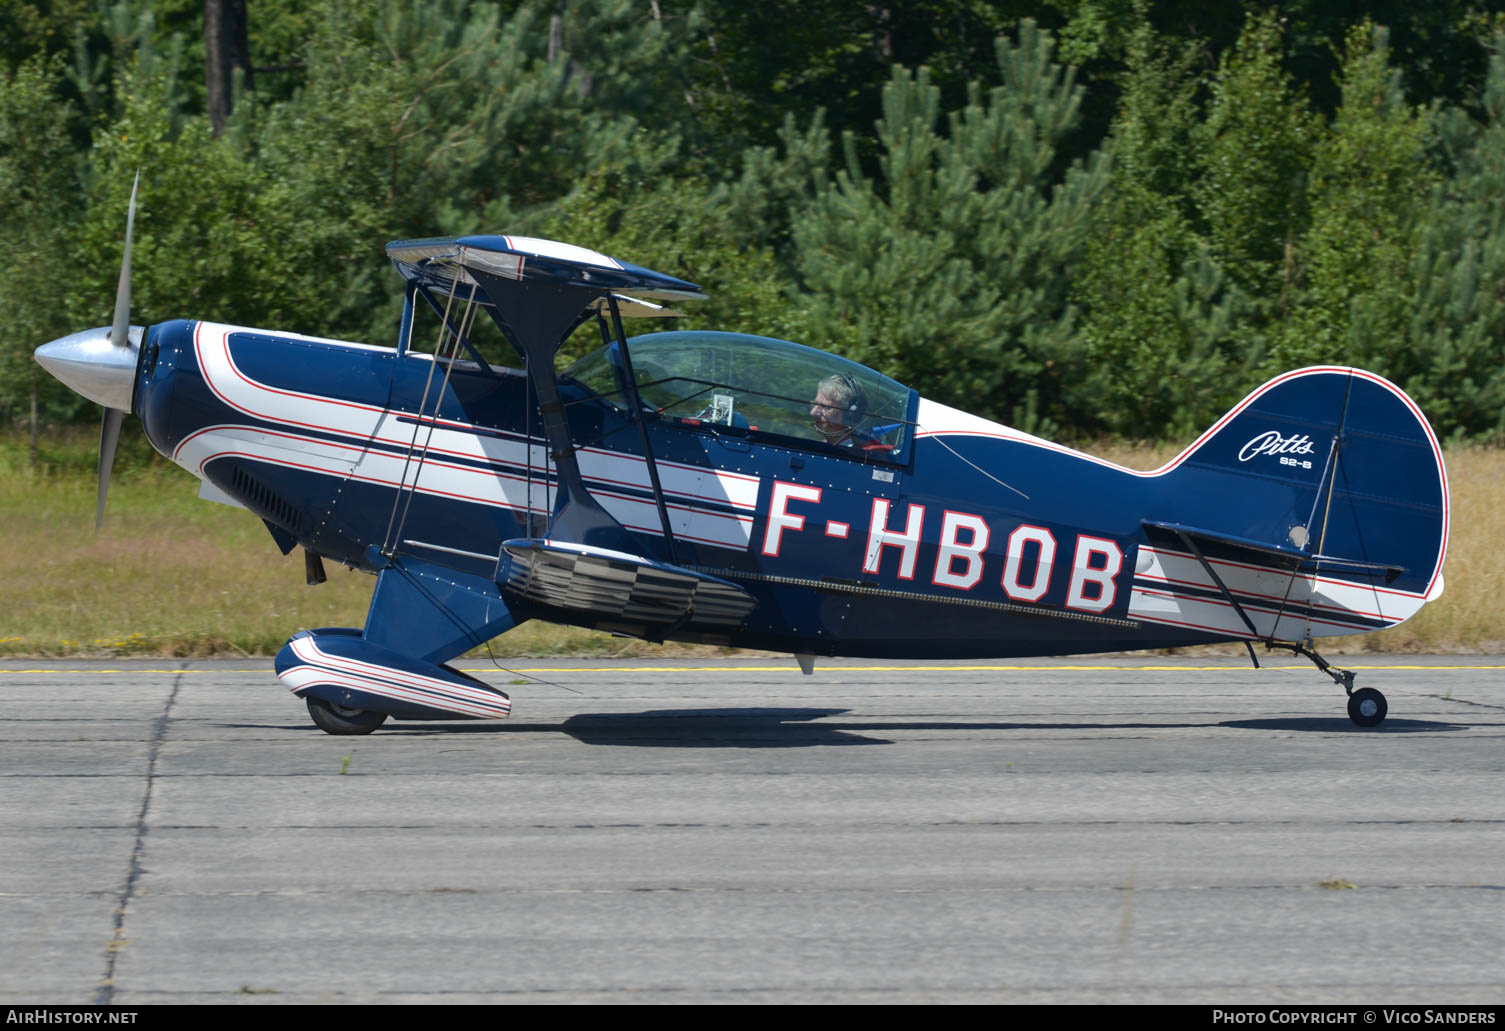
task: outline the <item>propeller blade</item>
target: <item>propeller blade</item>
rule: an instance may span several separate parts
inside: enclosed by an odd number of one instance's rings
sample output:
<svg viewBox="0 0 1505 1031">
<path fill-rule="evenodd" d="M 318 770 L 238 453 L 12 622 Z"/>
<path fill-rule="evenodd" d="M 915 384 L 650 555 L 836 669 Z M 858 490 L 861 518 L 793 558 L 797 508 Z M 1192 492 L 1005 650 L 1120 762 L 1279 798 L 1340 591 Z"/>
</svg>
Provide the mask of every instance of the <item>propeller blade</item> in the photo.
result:
<svg viewBox="0 0 1505 1031">
<path fill-rule="evenodd" d="M 118 285 L 111 332 L 111 343 L 117 347 L 129 347 L 129 330 L 132 263 L 131 254 L 139 175 L 139 169 L 134 180 L 129 204 L 127 225 L 120 276 Z"/>
<path fill-rule="evenodd" d="M 126 413 L 117 409 L 105 408 L 101 429 L 99 453 L 97 501 L 95 527 L 96 534 L 101 528 L 108 490 L 110 476 L 120 434 L 120 430 Z"/>
<path fill-rule="evenodd" d="M 136 174 L 129 203 L 125 240 L 110 337 L 112 347 L 124 351 L 130 347 L 130 308 L 132 262 L 131 257 L 137 197 L 140 173 Z M 100 434 L 95 532 L 99 531 L 102 525 L 110 478 L 121 429 L 126 411 L 105 407 Z"/>
</svg>

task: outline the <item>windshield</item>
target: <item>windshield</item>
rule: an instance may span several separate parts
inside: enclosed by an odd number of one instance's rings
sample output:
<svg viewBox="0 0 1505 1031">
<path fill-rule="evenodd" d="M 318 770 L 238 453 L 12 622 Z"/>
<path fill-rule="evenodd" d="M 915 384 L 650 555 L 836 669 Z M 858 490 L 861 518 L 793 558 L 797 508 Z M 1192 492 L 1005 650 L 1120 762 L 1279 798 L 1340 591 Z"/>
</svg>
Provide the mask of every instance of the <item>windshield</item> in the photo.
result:
<svg viewBox="0 0 1505 1031">
<path fill-rule="evenodd" d="M 790 342 L 743 334 L 702 331 L 649 333 L 628 339 L 636 381 L 643 401 L 666 417 L 691 426 L 721 426 L 861 452 L 870 457 L 900 460 L 908 440 L 910 389 L 848 359 Z M 614 405 L 624 406 L 615 343 L 575 361 L 563 374 Z"/>
</svg>

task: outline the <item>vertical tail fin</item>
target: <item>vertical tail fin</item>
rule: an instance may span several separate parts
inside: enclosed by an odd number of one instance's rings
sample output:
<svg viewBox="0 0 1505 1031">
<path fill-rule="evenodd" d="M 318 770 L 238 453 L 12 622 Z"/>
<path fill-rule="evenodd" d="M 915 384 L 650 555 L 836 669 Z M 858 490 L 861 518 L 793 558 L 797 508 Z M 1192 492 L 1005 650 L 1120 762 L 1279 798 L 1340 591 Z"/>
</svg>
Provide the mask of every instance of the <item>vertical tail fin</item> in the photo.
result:
<svg viewBox="0 0 1505 1031">
<path fill-rule="evenodd" d="M 1441 594 L 1451 512 L 1446 472 L 1436 436 L 1419 407 L 1398 387 L 1376 374 L 1345 367 L 1316 367 L 1283 374 L 1253 392 L 1171 463 L 1164 522 L 1145 520 L 1155 546 L 1147 549 L 1148 577 L 1188 583 L 1193 591 L 1210 581 L 1197 562 L 1164 531 L 1170 522 L 1197 535 L 1235 597 L 1240 597 L 1261 636 L 1297 639 L 1373 630 L 1398 623 Z M 1242 636 L 1247 629 L 1229 610 L 1216 624 Z"/>
</svg>

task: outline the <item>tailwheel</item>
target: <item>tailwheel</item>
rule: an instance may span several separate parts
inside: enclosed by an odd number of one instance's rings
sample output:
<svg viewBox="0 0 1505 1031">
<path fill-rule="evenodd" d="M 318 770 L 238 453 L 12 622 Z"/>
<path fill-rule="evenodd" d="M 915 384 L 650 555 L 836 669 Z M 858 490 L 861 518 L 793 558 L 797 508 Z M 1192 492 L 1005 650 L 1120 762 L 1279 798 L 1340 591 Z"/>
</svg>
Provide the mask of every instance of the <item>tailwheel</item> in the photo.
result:
<svg viewBox="0 0 1505 1031">
<path fill-rule="evenodd" d="M 1382 693 L 1372 688 L 1362 688 L 1351 692 L 1348 701 L 1348 712 L 1354 723 L 1361 727 L 1376 727 L 1385 719 L 1388 709 L 1386 699 Z"/>
<path fill-rule="evenodd" d="M 1354 689 L 1355 672 L 1334 667 L 1308 646 L 1289 642 L 1276 642 L 1266 640 L 1267 648 L 1289 649 L 1293 654 L 1306 656 L 1348 694 L 1348 713 L 1355 724 L 1366 728 L 1378 726 L 1386 717 L 1388 710 L 1386 699 L 1382 693 L 1372 688 Z"/>
<path fill-rule="evenodd" d="M 387 720 L 386 713 L 337 705 L 317 698 L 309 697 L 306 702 L 311 717 L 319 728 L 331 735 L 368 735 Z"/>
</svg>

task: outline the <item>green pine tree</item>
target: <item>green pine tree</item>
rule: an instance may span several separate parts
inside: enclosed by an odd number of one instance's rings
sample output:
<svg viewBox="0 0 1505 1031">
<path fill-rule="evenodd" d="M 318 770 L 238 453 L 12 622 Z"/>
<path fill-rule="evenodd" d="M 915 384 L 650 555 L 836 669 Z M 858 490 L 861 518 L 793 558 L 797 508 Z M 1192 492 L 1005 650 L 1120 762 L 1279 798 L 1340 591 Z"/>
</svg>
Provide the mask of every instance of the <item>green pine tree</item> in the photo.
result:
<svg viewBox="0 0 1505 1031">
<path fill-rule="evenodd" d="M 1289 298 L 1292 250 L 1308 221 L 1307 178 L 1320 125 L 1283 67 L 1282 24 L 1274 12 L 1251 14 L 1236 46 L 1225 53 L 1213 81 L 1208 115 L 1196 132 L 1202 174 L 1194 190 L 1213 253 L 1232 281 L 1244 292 L 1278 313 Z"/>
<path fill-rule="evenodd" d="M 988 89 L 974 83 L 967 105 L 942 121 L 940 94 L 925 67 L 913 72 L 897 66 L 883 94 L 883 117 L 877 125 L 879 151 L 875 176 L 864 171 L 853 134 L 843 135 L 845 167 L 821 187 L 794 229 L 798 265 L 812 313 L 809 343 L 834 347 L 941 400 L 1037 429 L 1062 414 L 1062 389 L 1072 375 L 1072 316 L 1066 300 L 1069 270 L 1085 241 L 1091 206 L 1106 184 L 1105 161 L 1059 169 L 1061 144 L 1075 126 L 1082 94 L 1071 71 L 1054 62 L 1049 35 L 1025 21 L 1016 42 L 1000 38 L 996 55 L 1001 84 Z"/>
<path fill-rule="evenodd" d="M 1329 130 L 1317 139 L 1310 178 L 1311 225 L 1296 251 L 1296 281 L 1303 294 L 1288 320 L 1276 331 L 1269 367 L 1272 372 L 1301 365 L 1336 362 L 1363 364 L 1385 374 L 1393 352 L 1408 335 L 1412 264 L 1421 218 L 1438 176 L 1426 157 L 1433 119 L 1431 111 L 1406 104 L 1397 72 L 1389 64 L 1385 32 L 1365 21 L 1349 32 L 1340 79 L 1343 101 Z M 1365 337 L 1357 340 L 1351 332 L 1356 305 L 1365 309 Z"/>
<path fill-rule="evenodd" d="M 35 347 L 82 327 L 70 324 L 69 295 L 71 281 L 81 273 L 84 261 L 75 245 L 82 167 L 68 134 L 74 112 L 61 94 L 63 64 L 60 56 L 50 58 L 37 54 L 10 73 L 0 69 L 0 195 L 7 199 L 0 207 L 0 233 L 8 242 L 7 270 L 0 278 L 0 311 L 5 312 L 6 330 L 0 349 L 0 423 L 15 417 L 28 418 L 34 390 L 47 417 L 71 417 L 84 412 L 84 402 L 39 369 L 31 357 Z M 84 326 L 108 324 L 108 307 Z"/>
<path fill-rule="evenodd" d="M 1195 204 L 1199 170 L 1194 157 L 1200 129 L 1194 54 L 1157 36 L 1141 12 L 1140 20 L 1128 44 L 1129 68 L 1113 133 L 1114 172 L 1110 192 L 1095 213 L 1093 233 L 1073 295 L 1086 311 L 1081 334 L 1087 357 L 1073 400 L 1079 426 L 1135 437 L 1182 436 L 1211 421 L 1245 385 L 1246 348 L 1236 331 L 1246 306 L 1223 272 L 1201 230 Z"/>
<path fill-rule="evenodd" d="M 1482 127 L 1460 112 L 1452 111 L 1453 135 L 1462 139 L 1453 176 L 1439 186 L 1421 223 L 1408 277 L 1413 290 L 1407 302 L 1408 322 L 1404 336 L 1396 341 L 1382 370 L 1405 385 L 1440 433 L 1501 439 L 1505 434 L 1505 197 L 1500 187 L 1505 177 L 1505 39 L 1497 39 L 1482 100 L 1486 120 Z M 1355 306 L 1351 347 L 1360 352 L 1382 339 L 1387 327 L 1388 307 L 1366 296 Z"/>
</svg>

